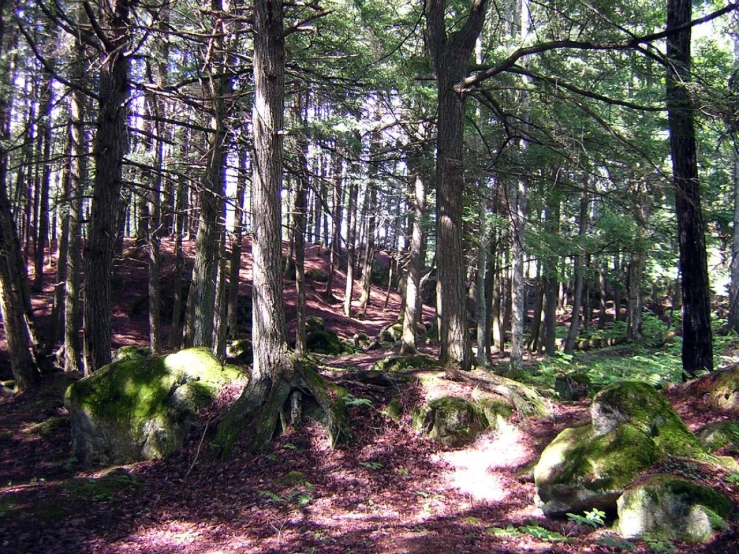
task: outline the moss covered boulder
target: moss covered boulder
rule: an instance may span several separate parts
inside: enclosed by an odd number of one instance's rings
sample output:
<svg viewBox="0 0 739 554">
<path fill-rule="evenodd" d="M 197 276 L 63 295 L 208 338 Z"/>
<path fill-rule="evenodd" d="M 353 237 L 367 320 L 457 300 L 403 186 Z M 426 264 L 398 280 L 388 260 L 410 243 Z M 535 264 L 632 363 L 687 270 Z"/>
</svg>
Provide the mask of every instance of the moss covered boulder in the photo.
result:
<svg viewBox="0 0 739 554">
<path fill-rule="evenodd" d="M 324 283 L 328 281 L 329 275 L 325 272 L 319 269 L 313 268 L 305 272 L 305 277 L 313 281 L 318 282 Z"/>
<path fill-rule="evenodd" d="M 639 382 L 622 382 L 608 387 L 595 396 L 591 408 L 592 423 L 581 427 L 566 429 L 544 450 L 534 472 L 536 487 L 536 502 L 546 515 L 555 516 L 571 512 L 578 513 L 586 509 L 614 510 L 618 498 L 636 476 L 670 454 L 707 461 L 709 456 L 672 407 L 651 385 Z"/>
<path fill-rule="evenodd" d="M 704 542 L 712 538 L 715 532 L 724 526 L 724 520 L 732 506 L 731 501 L 721 493 L 691 481 L 670 475 L 655 475 L 627 489 L 618 500 L 618 516 L 617 529 L 622 536 L 629 538 L 647 535 L 664 539 L 697 542 Z"/>
<path fill-rule="evenodd" d="M 372 371 L 399 371 L 412 370 L 424 368 L 436 368 L 440 365 L 437 359 L 421 354 L 411 355 L 412 356 L 392 355 L 376 362 L 371 368 Z"/>
<path fill-rule="evenodd" d="M 163 457 L 181 446 L 199 410 L 210 405 L 221 388 L 235 380 L 244 378 L 245 374 L 236 366 L 222 366 L 206 348 L 195 348 L 164 356 L 115 362 L 69 386 L 65 396 L 65 404 L 71 415 L 74 454 L 84 463 L 103 464 L 123 463 Z"/>
<path fill-rule="evenodd" d="M 427 435 L 442 445 L 454 447 L 460 447 L 474 442 L 489 426 L 488 421 L 483 411 L 474 403 L 463 398 L 453 397 L 444 397 L 424 405 L 413 412 L 413 427 L 417 432 Z"/>
<path fill-rule="evenodd" d="M 711 386 L 710 389 L 710 402 L 713 407 L 728 410 L 739 411 L 739 364 L 735 365 L 710 375 Z"/>
<path fill-rule="evenodd" d="M 329 355 L 340 355 L 346 353 L 353 353 L 354 351 L 352 347 L 341 340 L 337 333 L 331 330 L 316 330 L 308 333 L 306 339 L 306 344 L 308 351 Z"/>
<path fill-rule="evenodd" d="M 705 448 L 710 452 L 715 452 L 723 449 L 727 452 L 734 455 L 739 454 L 739 422 L 735 421 L 712 422 L 704 426 L 695 433 Z"/>
</svg>

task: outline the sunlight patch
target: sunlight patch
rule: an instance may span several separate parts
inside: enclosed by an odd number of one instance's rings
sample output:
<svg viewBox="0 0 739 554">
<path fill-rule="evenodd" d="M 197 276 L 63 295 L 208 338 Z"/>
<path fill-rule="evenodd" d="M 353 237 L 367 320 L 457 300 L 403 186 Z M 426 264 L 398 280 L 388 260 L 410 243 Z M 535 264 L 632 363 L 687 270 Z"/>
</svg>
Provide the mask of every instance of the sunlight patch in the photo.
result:
<svg viewBox="0 0 739 554">
<path fill-rule="evenodd" d="M 508 496 L 507 486 L 502 477 L 492 472 L 492 468 L 505 467 L 512 467 L 524 462 L 526 458 L 526 450 L 520 440 L 522 435 L 514 426 L 508 426 L 495 435 L 482 437 L 472 445 L 462 450 L 441 453 L 436 458 L 451 465 L 452 469 L 444 476 L 450 487 L 455 488 L 479 501 L 500 502 Z"/>
</svg>

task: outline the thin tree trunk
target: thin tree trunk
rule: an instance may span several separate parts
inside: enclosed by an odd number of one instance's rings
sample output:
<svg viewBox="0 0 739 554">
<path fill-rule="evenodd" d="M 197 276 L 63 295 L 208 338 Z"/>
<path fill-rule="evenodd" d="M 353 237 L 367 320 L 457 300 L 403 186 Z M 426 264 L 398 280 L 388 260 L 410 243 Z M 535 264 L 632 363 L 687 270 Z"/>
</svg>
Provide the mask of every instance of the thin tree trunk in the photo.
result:
<svg viewBox="0 0 739 554">
<path fill-rule="evenodd" d="M 420 278 L 424 262 L 423 258 L 424 254 L 423 243 L 425 207 L 426 203 L 426 187 L 420 167 L 416 167 L 411 169 L 415 173 L 413 203 L 413 218 L 408 275 L 406 279 L 405 302 L 405 311 L 403 319 L 403 325 L 401 351 L 401 355 L 412 354 L 416 352 L 417 326 L 421 318 L 420 309 L 421 305 L 419 301 L 420 291 Z"/>
<path fill-rule="evenodd" d="M 356 205 L 358 200 L 358 185 L 353 178 L 350 184 L 349 193 L 347 217 L 347 259 L 346 282 L 343 312 L 346 317 L 352 317 L 351 307 L 354 285 L 354 276 L 356 245 L 357 225 L 357 209 Z"/>
<path fill-rule="evenodd" d="M 512 318 L 511 327 L 511 340 L 510 357 L 511 369 L 516 372 L 522 369 L 525 344 L 524 336 L 526 309 L 526 293 L 524 273 L 526 205 L 527 184 L 523 177 L 512 181 L 509 194 L 510 210 L 511 258 L 512 262 L 511 275 L 512 284 L 511 289 Z"/>
<path fill-rule="evenodd" d="M 564 350 L 565 354 L 572 354 L 575 349 L 577 339 L 579 334 L 580 322 L 580 310 L 582 305 L 583 287 L 584 280 L 583 275 L 584 255 L 580 253 L 575 255 L 574 268 L 574 296 L 573 300 L 570 324 Z M 584 184 L 584 189 L 581 196 L 578 226 L 578 236 L 582 240 L 586 234 L 588 223 L 589 203 L 586 180 Z"/>
<path fill-rule="evenodd" d="M 333 173 L 332 177 L 333 187 L 333 196 L 332 233 L 329 269 L 324 298 L 329 303 L 333 303 L 335 299 L 333 292 L 333 284 L 335 274 L 340 264 L 341 248 L 341 219 L 342 209 L 341 205 L 342 191 L 342 165 L 339 156 L 335 155 L 333 161 Z"/>
<path fill-rule="evenodd" d="M 300 173 L 295 198 L 294 234 L 296 275 L 297 315 L 296 329 L 295 352 L 297 357 L 302 358 L 307 353 L 306 316 L 305 256 L 306 209 L 307 195 L 309 189 L 308 142 L 305 134 L 306 130 L 302 130 L 296 135 L 297 153 L 300 165 Z M 305 128 L 307 123 L 308 99 L 307 95 L 298 95 L 298 102 L 296 106 L 296 119 Z"/>
<path fill-rule="evenodd" d="M 241 146 L 239 152 L 239 160 L 236 196 L 236 207 L 234 215 L 234 222 L 232 246 L 229 266 L 230 270 L 227 315 L 228 337 L 232 339 L 237 337 L 238 295 L 239 291 L 243 232 L 243 224 L 246 201 L 245 197 L 247 182 L 246 174 L 248 159 L 247 151 L 245 146 Z"/>
</svg>

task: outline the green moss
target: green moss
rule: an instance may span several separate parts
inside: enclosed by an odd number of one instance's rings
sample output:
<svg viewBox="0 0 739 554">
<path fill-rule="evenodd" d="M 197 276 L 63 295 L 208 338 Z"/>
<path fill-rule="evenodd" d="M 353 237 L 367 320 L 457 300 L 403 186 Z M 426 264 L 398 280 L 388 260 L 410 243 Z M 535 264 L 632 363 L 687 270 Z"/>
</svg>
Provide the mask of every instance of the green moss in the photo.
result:
<svg viewBox="0 0 739 554">
<path fill-rule="evenodd" d="M 371 370 L 376 371 L 387 371 L 385 372 L 412 370 L 423 368 L 434 368 L 439 367 L 439 363 L 437 359 L 421 354 L 407 356 L 393 355 L 380 360 L 373 365 Z"/>
<path fill-rule="evenodd" d="M 481 409 L 473 403 L 465 399 L 456 397 L 443 397 L 414 410 L 413 415 L 413 426 L 416 431 L 427 435 L 440 444 L 456 447 L 471 443 L 490 425 Z"/>
<path fill-rule="evenodd" d="M 484 414 L 490 426 L 496 429 L 500 429 L 513 415 L 513 408 L 505 402 L 497 399 L 483 397 L 476 402 Z"/>
<path fill-rule="evenodd" d="M 308 333 L 306 340 L 307 349 L 310 351 L 328 355 L 340 355 L 346 353 L 353 353 L 354 351 L 351 346 L 343 342 L 335 332 L 331 330 L 317 330 Z"/>
<path fill-rule="evenodd" d="M 72 416 L 75 447 L 79 458 L 88 462 L 93 450 L 102 455 L 101 461 L 129 461 L 133 459 L 159 457 L 176 449 L 184 438 L 185 429 L 181 423 L 211 402 L 220 389 L 232 381 L 246 376 L 237 366 L 221 365 L 206 348 L 192 348 L 166 356 L 116 362 L 73 384 L 66 390 L 65 403 Z M 100 448 L 111 451 L 107 453 L 99 452 Z"/>
<path fill-rule="evenodd" d="M 68 417 L 59 417 L 55 416 L 41 422 L 30 425 L 23 430 L 23 434 L 31 436 L 50 437 L 60 432 L 64 432 L 70 428 L 70 421 Z"/>
<path fill-rule="evenodd" d="M 136 345 L 127 345 L 118 349 L 113 356 L 112 361 L 115 362 L 130 360 L 140 360 L 151 356 L 151 352 L 150 348 Z"/>
<path fill-rule="evenodd" d="M 638 536 L 647 534 L 671 540 L 683 540 L 695 542 L 703 542 L 710 539 L 716 530 L 724 527 L 724 519 L 729 513 L 732 507 L 731 501 L 722 494 L 710 488 L 682 478 L 662 474 L 652 476 L 628 489 L 618 501 L 619 530 L 625 537 Z"/>
<path fill-rule="evenodd" d="M 289 486 L 297 486 L 302 484 L 305 480 L 303 474 L 299 471 L 291 471 L 283 476 L 278 480 L 283 484 Z"/>
<path fill-rule="evenodd" d="M 305 272 L 305 277 L 314 281 L 323 283 L 328 281 L 328 277 L 329 277 L 327 273 L 318 269 L 313 268 Z"/>
<path fill-rule="evenodd" d="M 739 422 L 734 421 L 713 422 L 700 429 L 696 434 L 703 445 L 709 452 L 714 452 L 725 447 L 732 453 L 739 453 Z"/>
<path fill-rule="evenodd" d="M 628 422 L 631 426 L 639 428 L 644 434 L 652 438 L 660 451 L 673 455 L 689 457 L 701 456 L 705 453 L 698 439 L 688 428 L 668 401 L 652 386 L 646 383 L 637 381 L 624 381 L 608 387 L 597 394 L 591 408 L 594 430 L 596 435 L 607 433 L 622 422 Z"/>
<path fill-rule="evenodd" d="M 238 364 L 245 365 L 251 365 L 253 362 L 253 349 L 252 342 L 247 339 L 239 339 L 230 342 L 227 347 L 227 355 L 229 359 Z"/>
<path fill-rule="evenodd" d="M 386 415 L 394 421 L 399 421 L 402 416 L 403 412 L 403 407 L 398 397 L 393 397 L 383 412 Z"/>
<path fill-rule="evenodd" d="M 62 486 L 75 497 L 88 500 L 95 502 L 100 502 L 113 499 L 120 491 L 136 487 L 143 486 L 135 476 L 121 469 L 112 471 L 101 477 L 93 479 L 72 479 L 65 482 Z"/>
</svg>

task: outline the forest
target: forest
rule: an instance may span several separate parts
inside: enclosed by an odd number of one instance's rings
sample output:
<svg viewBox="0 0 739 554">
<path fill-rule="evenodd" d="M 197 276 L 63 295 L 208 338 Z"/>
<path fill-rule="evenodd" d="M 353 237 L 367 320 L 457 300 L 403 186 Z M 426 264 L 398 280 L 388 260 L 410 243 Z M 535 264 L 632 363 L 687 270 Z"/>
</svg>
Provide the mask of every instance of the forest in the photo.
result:
<svg viewBox="0 0 739 554">
<path fill-rule="evenodd" d="M 739 7 L 735 0 L 434 0 L 369 2 L 365 0 L 0 0 L 0 552 L 523 552 L 729 552 L 739 548 Z"/>
</svg>

